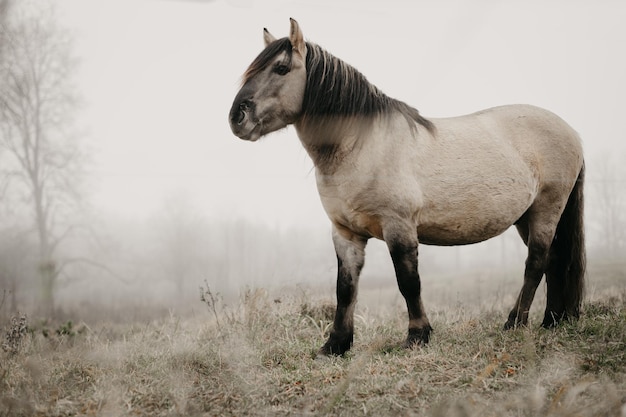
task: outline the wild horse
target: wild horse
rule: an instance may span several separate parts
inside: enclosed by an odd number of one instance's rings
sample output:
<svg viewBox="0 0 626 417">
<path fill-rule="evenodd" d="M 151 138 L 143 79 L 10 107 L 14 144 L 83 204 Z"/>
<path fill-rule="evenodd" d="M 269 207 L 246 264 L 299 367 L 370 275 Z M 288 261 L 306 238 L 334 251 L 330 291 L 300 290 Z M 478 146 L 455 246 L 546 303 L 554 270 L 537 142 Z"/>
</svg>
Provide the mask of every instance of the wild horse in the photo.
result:
<svg viewBox="0 0 626 417">
<path fill-rule="evenodd" d="M 459 117 L 435 119 L 426 119 L 413 107 L 387 96 L 369 82 L 360 72 L 315 44 L 305 41 L 298 23 L 292 18 L 290 36 L 276 40 L 265 28 L 264 37 L 266 47 L 248 68 L 229 114 L 230 127 L 238 138 L 254 141 L 269 133 L 293 124 L 303 145 L 314 162 L 319 195 L 333 226 L 333 240 L 338 262 L 336 315 L 329 339 L 319 351 L 324 354 L 343 354 L 351 347 L 353 340 L 353 318 L 359 275 L 364 263 L 364 249 L 370 237 L 385 240 L 391 255 L 400 291 L 405 298 L 409 317 L 407 346 L 428 342 L 432 330 L 421 300 L 421 286 L 418 271 L 418 242 L 430 245 L 461 245 L 480 242 L 500 234 L 514 224 L 528 249 L 522 288 L 505 324 L 505 329 L 527 324 L 529 311 L 536 289 L 545 273 L 547 284 L 547 304 L 542 325 L 550 328 L 565 319 L 579 317 L 585 274 L 585 254 L 583 220 L 583 196 L 584 162 L 578 134 L 560 118 L 545 110 L 527 105 L 502 106 Z"/>
</svg>

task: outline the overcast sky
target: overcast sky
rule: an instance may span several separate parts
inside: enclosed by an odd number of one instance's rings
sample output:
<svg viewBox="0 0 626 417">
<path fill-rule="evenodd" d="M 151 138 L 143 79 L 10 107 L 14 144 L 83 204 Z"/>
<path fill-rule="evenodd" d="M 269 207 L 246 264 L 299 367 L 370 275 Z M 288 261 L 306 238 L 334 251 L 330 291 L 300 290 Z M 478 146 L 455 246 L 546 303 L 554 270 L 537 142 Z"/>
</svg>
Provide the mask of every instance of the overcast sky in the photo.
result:
<svg viewBox="0 0 626 417">
<path fill-rule="evenodd" d="M 307 224 L 314 228 L 328 224 L 316 191 L 311 163 L 291 127 L 253 144 L 235 138 L 228 127 L 227 116 L 244 70 L 263 47 L 262 30 L 265 26 L 277 37 L 287 36 L 290 16 L 298 20 L 307 40 L 315 42 L 360 70 L 383 91 L 418 108 L 425 117 L 455 116 L 502 104 L 529 103 L 550 109 L 568 121 L 582 136 L 589 161 L 608 155 L 626 157 L 626 80 L 626 1 L 395 1 L 147 0 L 57 0 L 59 19 L 76 35 L 75 52 L 80 61 L 75 78 L 85 104 L 78 122 L 93 150 L 92 197 L 95 206 L 120 215 L 139 216 L 156 211 L 167 197 L 182 196 L 208 215 L 240 216 L 274 225 Z"/>
</svg>

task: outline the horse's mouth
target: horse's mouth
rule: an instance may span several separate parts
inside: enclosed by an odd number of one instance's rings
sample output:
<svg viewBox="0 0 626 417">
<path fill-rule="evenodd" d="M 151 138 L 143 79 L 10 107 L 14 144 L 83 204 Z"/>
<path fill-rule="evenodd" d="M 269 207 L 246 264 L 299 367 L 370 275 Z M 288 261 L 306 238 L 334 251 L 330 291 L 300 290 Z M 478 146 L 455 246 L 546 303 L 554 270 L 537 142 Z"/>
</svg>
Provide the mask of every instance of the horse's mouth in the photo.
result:
<svg viewBox="0 0 626 417">
<path fill-rule="evenodd" d="M 259 123 L 257 124 L 252 124 L 252 128 L 247 131 L 248 132 L 237 134 L 237 135 L 240 139 L 253 142 L 258 140 L 261 136 L 261 124 Z"/>
<path fill-rule="evenodd" d="M 261 136 L 262 123 L 259 121 L 254 121 L 247 117 L 243 117 L 239 123 L 235 125 L 231 125 L 232 130 L 235 135 L 240 139 L 250 141 L 254 141 L 258 140 Z"/>
</svg>

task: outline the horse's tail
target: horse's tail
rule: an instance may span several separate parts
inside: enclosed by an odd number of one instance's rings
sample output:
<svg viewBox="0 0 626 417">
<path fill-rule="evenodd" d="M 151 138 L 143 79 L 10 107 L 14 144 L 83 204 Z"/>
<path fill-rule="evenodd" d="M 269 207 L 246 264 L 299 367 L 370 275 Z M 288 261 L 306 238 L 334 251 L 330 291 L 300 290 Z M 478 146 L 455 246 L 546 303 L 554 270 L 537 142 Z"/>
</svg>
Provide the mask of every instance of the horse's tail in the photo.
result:
<svg viewBox="0 0 626 417">
<path fill-rule="evenodd" d="M 562 292 L 561 299 L 563 310 L 559 311 L 561 317 L 545 317 L 543 325 L 547 327 L 553 325 L 562 318 L 579 318 L 584 291 L 586 263 L 586 257 L 584 227 L 584 200 L 583 191 L 584 185 L 585 167 L 583 163 L 576 182 L 557 226 L 555 237 L 551 246 L 548 273 L 554 274 L 551 278 L 557 280 Z"/>
</svg>

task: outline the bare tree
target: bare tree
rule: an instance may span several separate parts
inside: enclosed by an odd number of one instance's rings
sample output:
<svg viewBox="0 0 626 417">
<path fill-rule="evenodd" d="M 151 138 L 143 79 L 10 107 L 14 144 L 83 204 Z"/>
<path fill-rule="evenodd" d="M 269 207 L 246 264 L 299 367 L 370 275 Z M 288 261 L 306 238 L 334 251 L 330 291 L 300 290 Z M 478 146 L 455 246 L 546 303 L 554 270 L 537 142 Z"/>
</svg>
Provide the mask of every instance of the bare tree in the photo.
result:
<svg viewBox="0 0 626 417">
<path fill-rule="evenodd" d="M 68 210 L 78 198 L 77 181 L 80 176 L 81 150 L 71 132 L 71 118 L 75 109 L 75 96 L 71 81 L 73 65 L 70 37 L 55 25 L 53 10 L 35 2 L 20 2 L 20 8 L 14 3 L 2 25 L 2 57 L 0 64 L 0 146 L 4 152 L 0 153 L 2 174 L 8 184 L 7 194 L 11 195 L 15 204 L 22 203 L 29 207 L 31 222 L 38 244 L 38 269 L 41 287 L 41 305 L 47 314 L 54 314 L 54 291 L 60 268 L 55 256 L 59 244 L 71 229 L 68 222 Z"/>
<path fill-rule="evenodd" d="M 10 4 L 10 0 L 0 0 L 0 66 L 2 66 L 4 62 L 4 55 L 6 40 L 8 33 L 6 25 L 7 17 L 9 10 Z M 1 199 L 6 190 L 7 182 L 4 178 L 0 177 L 0 197 Z M 2 155 L 2 150 L 0 146 L 0 159 Z"/>
</svg>

